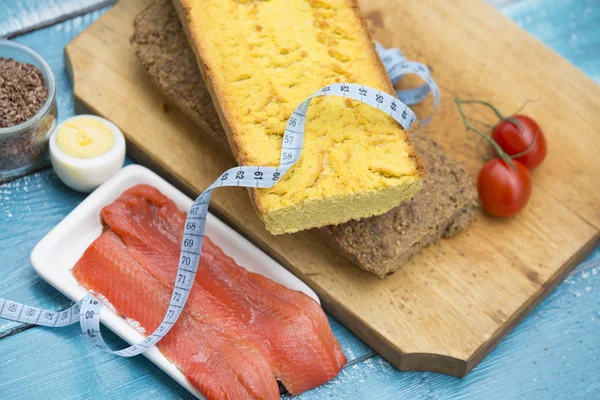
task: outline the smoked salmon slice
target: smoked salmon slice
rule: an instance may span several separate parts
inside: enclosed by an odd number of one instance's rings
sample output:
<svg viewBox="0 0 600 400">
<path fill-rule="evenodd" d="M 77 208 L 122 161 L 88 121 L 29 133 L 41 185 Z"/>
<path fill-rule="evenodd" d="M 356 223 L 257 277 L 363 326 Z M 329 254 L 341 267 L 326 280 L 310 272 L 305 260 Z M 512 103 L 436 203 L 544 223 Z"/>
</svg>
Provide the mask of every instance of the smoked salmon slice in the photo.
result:
<svg viewBox="0 0 600 400">
<path fill-rule="evenodd" d="M 253 353 L 223 335 L 220 328 L 209 325 L 201 325 L 194 321 L 189 314 L 184 312 L 173 328 L 158 345 L 163 354 L 180 368 L 192 383 L 209 399 L 274 399 L 279 398 L 279 389 L 268 364 L 260 357 L 255 357 Z M 136 320 L 148 334 L 157 328 L 166 312 L 170 294 L 169 289 L 151 276 L 128 252 L 120 238 L 108 229 L 88 248 L 74 269 L 75 278 L 84 286 L 106 297 L 121 315 Z"/>
<path fill-rule="evenodd" d="M 303 293 L 291 290 L 263 276 L 245 270 L 206 237 L 196 279 L 185 309 L 175 326 L 157 345 L 162 353 L 182 370 L 191 382 L 209 399 L 279 399 L 278 378 L 290 393 L 295 395 L 320 385 L 335 377 L 344 366 L 346 359 L 330 328 L 326 317 L 319 305 Z M 114 202 L 101 211 L 101 220 L 105 230 L 89 247 L 73 269 L 74 276 L 81 285 L 107 299 L 120 315 L 135 320 L 149 333 L 158 327 L 167 309 L 176 275 L 185 217 L 173 202 L 152 186 L 138 185 L 126 191 Z"/>
</svg>

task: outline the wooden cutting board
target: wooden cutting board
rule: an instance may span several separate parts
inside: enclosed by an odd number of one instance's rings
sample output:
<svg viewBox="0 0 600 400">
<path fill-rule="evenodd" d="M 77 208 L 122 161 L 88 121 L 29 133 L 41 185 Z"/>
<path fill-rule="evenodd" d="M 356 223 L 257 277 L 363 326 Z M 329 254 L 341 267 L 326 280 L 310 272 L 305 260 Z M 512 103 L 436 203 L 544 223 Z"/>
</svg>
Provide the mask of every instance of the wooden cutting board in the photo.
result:
<svg viewBox="0 0 600 400">
<path fill-rule="evenodd" d="M 246 191 L 236 188 L 219 190 L 213 195 L 212 210 L 302 279 L 319 294 L 327 310 L 399 369 L 435 371 L 464 376 L 600 241 L 600 163 L 596 157 L 600 152 L 600 88 L 580 71 L 480 0 L 449 2 L 434 0 L 365 0 L 361 3 L 374 35 L 385 47 L 400 47 L 409 58 L 428 63 L 442 90 L 442 103 L 430 127 L 431 134 L 454 156 L 465 163 L 474 178 L 482 164 L 475 149 L 475 136 L 465 131 L 452 97 L 487 99 L 506 111 L 515 110 L 527 99 L 540 98 L 527 106 L 526 113 L 541 122 L 549 141 L 549 155 L 545 163 L 533 173 L 534 191 L 526 210 L 514 219 L 494 219 L 480 213 L 468 231 L 433 245 L 384 281 L 358 269 L 324 245 L 315 231 L 275 237 L 267 233 L 251 207 Z M 123 0 L 67 46 L 65 54 L 73 80 L 77 111 L 91 111 L 114 121 L 128 137 L 128 154 L 135 160 L 157 170 L 190 195 L 196 195 L 234 163 L 230 155 L 222 152 L 176 109 L 164 107 L 164 101 L 145 74 L 129 45 L 133 18 L 152 0 Z M 491 120 L 491 115 L 472 110 L 474 115 Z M 415 107 L 419 114 L 430 105 Z"/>
</svg>

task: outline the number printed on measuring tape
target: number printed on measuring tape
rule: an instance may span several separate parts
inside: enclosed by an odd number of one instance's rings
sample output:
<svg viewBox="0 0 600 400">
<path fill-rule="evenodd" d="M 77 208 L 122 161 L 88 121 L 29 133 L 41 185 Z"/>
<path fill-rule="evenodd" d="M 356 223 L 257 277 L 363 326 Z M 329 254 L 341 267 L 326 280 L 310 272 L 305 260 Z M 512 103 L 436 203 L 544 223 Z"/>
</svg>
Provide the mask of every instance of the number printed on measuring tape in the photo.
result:
<svg viewBox="0 0 600 400">
<path fill-rule="evenodd" d="M 178 319 L 186 303 L 192 287 L 202 252 L 207 214 L 212 193 L 217 187 L 236 186 L 258 188 L 269 188 L 276 184 L 298 160 L 302 152 L 307 112 L 312 99 L 324 96 L 335 96 L 349 98 L 372 106 L 391 116 L 407 131 L 417 118 L 406 103 L 413 104 L 424 99 L 431 90 L 436 108 L 439 103 L 439 91 L 426 66 L 421 64 L 407 61 L 398 49 L 385 49 L 377 44 L 377 49 L 392 81 L 396 81 L 406 74 L 411 73 L 416 74 L 425 80 L 425 89 L 419 88 L 408 91 L 399 91 L 397 98 L 373 88 L 351 83 L 337 83 L 325 86 L 297 106 L 288 120 L 283 137 L 279 167 L 251 166 L 239 166 L 226 171 L 195 200 L 186 217 L 177 274 L 167 312 L 158 328 L 139 343 L 118 351 L 112 351 L 105 343 L 100 332 L 100 314 L 104 305 L 90 294 L 66 310 L 58 311 L 49 311 L 0 298 L 0 318 L 31 324 L 53 327 L 61 327 L 79 322 L 82 330 L 86 335 L 98 348 L 119 356 L 130 357 L 142 353 L 154 345 L 166 335 Z M 424 120 L 425 124 L 431 117 Z"/>
<path fill-rule="evenodd" d="M 420 77 L 426 83 L 416 88 L 399 90 L 395 91 L 397 96 L 404 104 L 411 105 L 423 102 L 431 92 L 434 102 L 434 107 L 430 115 L 421 121 L 422 125 L 429 123 L 440 103 L 440 93 L 436 82 L 431 76 L 429 68 L 424 64 L 408 60 L 399 49 L 395 48 L 387 49 L 375 42 L 377 52 L 383 63 L 387 73 L 393 84 L 398 83 L 406 74 L 414 74 Z"/>
</svg>

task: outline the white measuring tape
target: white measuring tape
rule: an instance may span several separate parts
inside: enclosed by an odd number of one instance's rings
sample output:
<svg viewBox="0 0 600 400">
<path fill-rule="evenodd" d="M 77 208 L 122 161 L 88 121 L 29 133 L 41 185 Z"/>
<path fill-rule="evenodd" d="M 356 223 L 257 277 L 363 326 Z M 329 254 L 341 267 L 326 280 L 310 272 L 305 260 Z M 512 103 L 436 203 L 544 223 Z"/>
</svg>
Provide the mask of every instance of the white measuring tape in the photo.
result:
<svg viewBox="0 0 600 400">
<path fill-rule="evenodd" d="M 395 48 L 386 49 L 375 41 L 376 50 L 384 65 L 392 83 L 395 84 L 401 80 L 404 75 L 411 74 L 415 74 L 426 82 L 419 87 L 412 89 L 397 90 L 396 94 L 399 100 L 408 105 L 412 105 L 422 102 L 428 95 L 431 91 L 434 101 L 434 107 L 430 115 L 426 118 L 422 120 L 422 125 L 428 124 L 433 116 L 439 105 L 440 99 L 440 94 L 439 89 L 435 81 L 431 76 L 429 69 L 426 65 L 418 62 L 408 60 L 399 49 Z"/>
<path fill-rule="evenodd" d="M 100 332 L 100 314 L 103 304 L 90 294 L 69 308 L 62 311 L 45 310 L 0 298 L 0 318 L 30 324 L 54 327 L 61 327 L 80 322 L 82 330 L 93 343 L 102 350 L 119 356 L 130 357 L 142 353 L 154 345 L 167 334 L 178 319 L 185 305 L 193 285 L 202 251 L 207 213 L 212 192 L 216 188 L 226 186 L 236 186 L 258 188 L 268 188 L 274 186 L 298 160 L 302 152 L 307 112 L 311 100 L 316 97 L 333 96 L 350 98 L 374 107 L 391 116 L 407 131 L 416 118 L 412 110 L 398 99 L 384 92 L 357 84 L 342 83 L 325 86 L 300 104 L 293 112 L 287 123 L 284 134 L 279 167 L 241 166 L 232 168 L 225 172 L 195 200 L 186 218 L 176 281 L 167 312 L 159 327 L 142 341 L 123 350 L 113 351 L 106 345 Z M 434 95 L 436 107 L 439 102 L 439 92 L 427 69 L 422 70 L 422 64 L 407 62 L 405 58 L 399 59 L 397 49 L 386 50 L 377 45 L 379 49 L 383 49 L 385 53 L 382 57 L 386 69 L 393 72 L 396 79 L 400 79 L 404 73 L 415 73 L 424 79 L 428 88 Z M 411 102 L 424 94 L 413 92 Z"/>
</svg>

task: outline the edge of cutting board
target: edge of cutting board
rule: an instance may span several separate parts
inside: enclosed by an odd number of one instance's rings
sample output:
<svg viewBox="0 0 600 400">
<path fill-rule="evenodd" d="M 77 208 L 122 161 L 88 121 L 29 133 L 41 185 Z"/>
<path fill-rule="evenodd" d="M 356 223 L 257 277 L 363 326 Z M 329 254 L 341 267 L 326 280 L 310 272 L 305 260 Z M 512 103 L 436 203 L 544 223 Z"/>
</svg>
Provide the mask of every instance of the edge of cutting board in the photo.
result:
<svg viewBox="0 0 600 400">
<path fill-rule="evenodd" d="M 398 345 L 391 342 L 381 333 L 370 327 L 363 318 L 331 295 L 309 274 L 299 270 L 270 248 L 264 240 L 249 228 L 238 222 L 234 224 L 228 217 L 228 212 L 213 203 L 210 210 L 287 268 L 293 272 L 315 290 L 321 298 L 325 309 L 362 339 L 391 363 L 400 370 L 418 370 L 440 372 L 460 377 L 464 376 L 484 358 L 512 328 L 546 297 L 549 292 L 583 259 L 600 243 L 600 234 L 596 228 L 587 242 L 565 262 L 532 293 L 523 304 L 498 326 L 488 339 L 481 341 L 481 345 L 467 357 L 461 358 L 431 353 L 413 352 L 405 352 L 399 349 Z M 128 147 L 128 155 L 138 162 L 156 171 L 188 195 L 195 196 L 198 192 L 191 182 L 171 168 L 147 153 L 144 144 L 138 141 L 124 129 Z M 102 23 L 103 17 L 65 47 L 65 64 L 74 87 L 75 109 L 78 113 L 87 112 L 103 115 L 101 111 L 96 109 L 81 95 L 79 82 L 73 68 L 70 51 L 75 51 L 78 41 L 90 28 Z M 119 6 L 127 7 L 134 2 L 121 1 L 108 13 L 116 13 Z M 186 118 L 176 110 L 177 118 Z M 145 0 L 137 0 L 138 4 L 150 2 Z M 85 69 L 85 64 L 78 67 Z"/>
<path fill-rule="evenodd" d="M 494 335 L 466 360 L 456 358 L 445 355 L 429 353 L 407 353 L 397 350 L 394 345 L 366 325 L 360 322 L 360 318 L 332 299 L 330 295 L 316 286 L 309 280 L 300 278 L 315 291 L 323 302 L 323 307 L 345 326 L 379 353 L 389 362 L 401 371 L 425 371 L 442 373 L 463 378 L 486 357 L 509 332 L 517 325 L 539 304 L 550 294 L 558 284 L 600 244 L 600 233 L 595 236 L 575 254 L 539 289 L 538 293 L 534 295 L 497 330 Z M 192 186 L 176 173 L 164 167 L 160 162 L 144 153 L 140 146 L 127 138 L 127 155 L 138 163 L 147 167 L 154 171 L 187 195 L 193 198 L 199 194 Z M 263 246 L 244 229 L 236 229 L 227 216 L 211 203 L 210 210 L 212 212 L 251 242 L 287 268 L 291 269 L 285 260 L 281 258 L 278 254 Z M 75 110 L 77 114 L 98 114 L 94 109 L 76 94 L 75 89 Z M 65 51 L 65 66 L 74 85 L 73 73 L 67 47 Z M 371 345 L 379 341 L 382 345 L 378 346 Z"/>
</svg>

